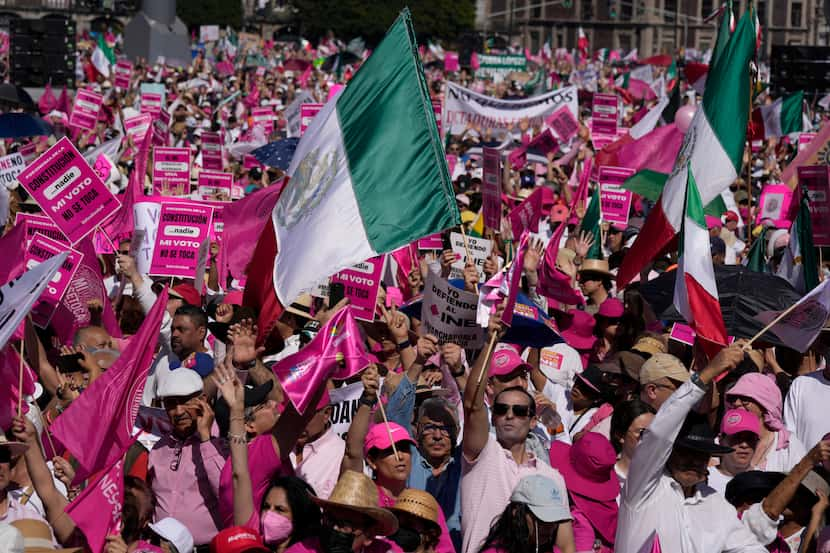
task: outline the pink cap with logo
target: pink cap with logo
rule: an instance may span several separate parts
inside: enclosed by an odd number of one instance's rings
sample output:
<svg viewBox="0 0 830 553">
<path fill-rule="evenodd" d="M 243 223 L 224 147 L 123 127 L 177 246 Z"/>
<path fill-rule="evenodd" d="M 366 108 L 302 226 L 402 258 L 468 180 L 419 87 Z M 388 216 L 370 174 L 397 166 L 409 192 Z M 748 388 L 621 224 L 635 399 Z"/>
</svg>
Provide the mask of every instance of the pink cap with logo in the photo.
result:
<svg viewBox="0 0 830 553">
<path fill-rule="evenodd" d="M 530 371 L 531 367 L 522 359 L 516 351 L 511 348 L 503 348 L 493 353 L 489 367 L 488 376 L 504 376 L 515 372 L 521 368 L 526 372 Z"/>
<path fill-rule="evenodd" d="M 750 432 L 760 437 L 760 422 L 757 416 L 747 411 L 739 409 L 731 409 L 724 414 L 721 424 L 721 433 L 727 435 L 734 435 L 743 432 Z"/>
</svg>

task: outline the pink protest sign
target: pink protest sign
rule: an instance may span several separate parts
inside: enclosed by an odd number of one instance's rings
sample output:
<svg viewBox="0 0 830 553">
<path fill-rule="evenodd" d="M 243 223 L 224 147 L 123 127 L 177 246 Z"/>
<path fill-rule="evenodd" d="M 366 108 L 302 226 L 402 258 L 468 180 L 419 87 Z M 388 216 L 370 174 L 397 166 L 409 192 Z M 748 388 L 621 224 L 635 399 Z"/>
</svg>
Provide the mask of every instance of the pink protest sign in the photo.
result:
<svg viewBox="0 0 830 553">
<path fill-rule="evenodd" d="M 142 113 L 135 116 L 124 120 L 124 127 L 126 135 L 132 138 L 134 144 L 141 142 L 146 134 L 150 129 L 154 117 L 148 113 Z"/>
<path fill-rule="evenodd" d="M 204 131 L 201 138 L 202 144 L 202 164 L 204 169 L 215 171 L 222 171 L 223 167 L 223 145 L 222 134 L 218 132 L 214 132 Z"/>
<path fill-rule="evenodd" d="M 204 267 L 207 256 L 213 208 L 201 203 L 163 203 L 160 211 L 158 228 L 149 275 L 198 279 L 199 276 L 204 277 Z"/>
<path fill-rule="evenodd" d="M 550 129 L 546 129 L 546 130 L 534 137 L 527 146 L 529 150 L 534 150 L 544 155 L 546 155 L 551 152 L 555 152 L 559 146 Z"/>
<path fill-rule="evenodd" d="M 65 251 L 70 253 L 37 301 L 31 311 L 33 322 L 38 326 L 44 329 L 48 325 L 56 309 L 68 287 L 83 258 L 82 253 L 69 247 L 62 242 L 53 240 L 38 233 L 34 235 L 27 248 L 24 260 L 27 270 L 31 269 L 46 260 Z"/>
<path fill-rule="evenodd" d="M 529 232 L 534 233 L 538 231 L 538 224 L 541 216 L 542 208 L 542 188 L 536 188 L 532 194 L 510 212 L 509 217 L 514 241 L 518 239 L 526 229 Z"/>
<path fill-rule="evenodd" d="M 95 229 L 96 225 L 104 221 L 120 208 L 120 203 L 96 174 L 73 145 L 68 138 L 64 137 L 42 155 L 18 176 L 18 180 L 24 188 L 36 201 L 41 208 L 55 223 L 71 244 L 75 244 Z"/>
<path fill-rule="evenodd" d="M 165 122 L 165 119 L 170 119 L 165 117 L 166 112 L 162 111 L 152 123 L 152 145 L 158 147 L 167 147 L 169 143 L 169 122 Z"/>
<path fill-rule="evenodd" d="M 87 130 L 93 130 L 96 125 L 99 112 L 103 102 L 103 97 L 102 95 L 86 89 L 78 89 L 76 95 L 72 111 L 69 122 L 71 126 Z"/>
<path fill-rule="evenodd" d="M 154 193 L 166 196 L 181 196 L 190 193 L 190 152 L 188 148 L 178 148 L 158 147 L 154 149 L 152 178 Z"/>
<path fill-rule="evenodd" d="M 143 113 L 150 113 L 154 118 L 159 116 L 162 111 L 162 105 L 163 99 L 161 94 L 148 92 L 143 92 L 141 95 L 141 100 L 140 111 Z"/>
<path fill-rule="evenodd" d="M 342 283 L 345 291 L 344 297 L 349 298 L 352 310 L 356 318 L 369 321 L 374 321 L 375 309 L 381 276 L 384 264 L 385 256 L 381 255 L 337 273 L 331 277 L 331 283 Z"/>
<path fill-rule="evenodd" d="M 214 200 L 221 196 L 227 199 L 224 201 L 230 201 L 232 194 L 233 178 L 233 174 L 227 173 L 203 170 L 199 173 L 198 182 L 198 193 L 201 200 Z"/>
<path fill-rule="evenodd" d="M 420 250 L 443 250 L 443 242 L 440 232 L 420 239 L 417 242 L 417 248 Z"/>
<path fill-rule="evenodd" d="M 305 131 L 311 123 L 311 121 L 317 113 L 322 110 L 323 104 L 319 103 L 303 103 L 300 107 L 300 134 L 303 135 Z"/>
<path fill-rule="evenodd" d="M 224 209 L 228 204 L 227 202 L 211 201 L 202 201 L 203 204 L 211 206 L 213 209 L 213 213 L 210 237 L 209 236 L 211 242 L 221 242 L 224 228 Z"/>
<path fill-rule="evenodd" d="M 620 225 L 627 225 L 633 195 L 631 191 L 623 189 L 621 185 L 636 171 L 632 169 L 620 167 L 600 166 L 599 171 L 600 197 L 600 207 L 602 214 L 602 220 Z"/>
<path fill-rule="evenodd" d="M 439 135 L 443 138 L 442 113 L 442 105 L 441 101 L 432 101 L 433 112 L 434 112 L 436 118 L 436 122 L 438 127 Z"/>
<path fill-rule="evenodd" d="M 830 167 L 824 165 L 798 166 L 798 173 L 799 185 L 806 187 L 809 198 L 809 207 L 811 218 L 814 246 L 830 246 L 830 181 L 827 177 L 830 173 Z"/>
<path fill-rule="evenodd" d="M 500 230 L 501 216 L 501 180 L 500 151 L 495 148 L 484 147 L 483 153 L 482 205 L 484 222 L 485 227 L 496 230 Z"/>
<path fill-rule="evenodd" d="M 127 60 L 118 60 L 114 69 L 114 85 L 118 88 L 125 90 L 129 88 L 133 70 L 133 66 L 131 62 Z"/>
<path fill-rule="evenodd" d="M 674 323 L 674 324 L 670 333 L 669 338 L 687 345 L 692 346 L 694 345 L 694 340 L 696 335 L 694 331 L 690 326 L 680 323 Z"/>
<path fill-rule="evenodd" d="M 788 186 L 782 183 L 765 185 L 762 190 L 759 203 L 761 208 L 756 217 L 756 224 L 760 224 L 763 219 L 771 219 L 777 228 L 786 228 L 791 224 L 786 218 L 791 204 L 793 193 L 792 189 Z"/>
<path fill-rule="evenodd" d="M 109 181 L 112 170 L 115 168 L 113 164 L 106 155 L 102 153 L 97 158 L 92 168 L 98 177 L 105 183 Z"/>
<path fill-rule="evenodd" d="M 615 137 L 617 132 L 618 116 L 618 100 L 616 94 L 603 94 L 597 93 L 593 95 L 592 118 L 592 134 L 597 134 Z"/>
<path fill-rule="evenodd" d="M 562 142 L 568 142 L 579 133 L 579 123 L 571 111 L 567 106 L 563 106 L 551 114 L 545 121 L 545 122 L 559 138 Z"/>
<path fill-rule="evenodd" d="M 454 52 L 446 51 L 444 59 L 444 68 L 446 72 L 456 72 L 460 70 L 460 66 L 458 53 Z"/>
<path fill-rule="evenodd" d="M 15 225 L 26 224 L 26 232 L 27 248 L 34 235 L 38 233 L 51 239 L 62 243 L 66 246 L 70 246 L 66 238 L 60 230 L 52 221 L 49 217 L 43 215 L 18 212 L 15 217 Z"/>
<path fill-rule="evenodd" d="M 818 133 L 808 132 L 804 132 L 806 133 L 801 133 L 798 137 L 798 150 L 799 152 L 805 149 L 815 138 Z"/>
<path fill-rule="evenodd" d="M 251 113 L 254 124 L 254 126 L 259 126 L 263 128 L 267 134 L 272 134 L 274 127 L 274 112 L 272 106 L 265 106 L 263 107 L 255 107 L 251 109 Z"/>
</svg>

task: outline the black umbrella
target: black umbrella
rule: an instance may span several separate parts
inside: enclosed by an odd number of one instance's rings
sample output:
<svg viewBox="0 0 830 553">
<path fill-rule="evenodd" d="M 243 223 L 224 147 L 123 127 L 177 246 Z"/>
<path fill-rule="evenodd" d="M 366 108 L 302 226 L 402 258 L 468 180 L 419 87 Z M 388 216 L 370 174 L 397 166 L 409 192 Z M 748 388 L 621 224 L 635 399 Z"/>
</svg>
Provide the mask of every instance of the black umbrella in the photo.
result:
<svg viewBox="0 0 830 553">
<path fill-rule="evenodd" d="M 4 103 L 30 110 L 35 110 L 35 103 L 29 94 L 22 87 L 9 83 L 2 83 L 0 86 L 0 103 Z"/>
<path fill-rule="evenodd" d="M 281 140 L 267 144 L 256 149 L 251 152 L 254 157 L 262 164 L 271 167 L 282 169 L 284 172 L 289 167 L 295 151 L 299 142 L 299 138 L 286 138 Z"/>
<path fill-rule="evenodd" d="M 753 317 L 764 311 L 782 311 L 802 298 L 785 279 L 773 275 L 756 272 L 742 266 L 726 265 L 719 265 L 714 268 L 722 314 L 728 335 L 738 338 L 753 338 L 765 325 Z M 669 321 L 686 322 L 673 306 L 676 271 L 670 271 L 653 280 L 641 285 L 640 290 L 643 297 L 652 307 L 658 318 Z M 760 340 L 775 345 L 787 346 L 773 334 L 767 331 Z"/>
<path fill-rule="evenodd" d="M 47 136 L 53 133 L 53 128 L 46 121 L 35 115 L 27 113 L 17 113 L 13 112 L 0 115 L 0 138 L 16 138 L 36 136 Z"/>
</svg>

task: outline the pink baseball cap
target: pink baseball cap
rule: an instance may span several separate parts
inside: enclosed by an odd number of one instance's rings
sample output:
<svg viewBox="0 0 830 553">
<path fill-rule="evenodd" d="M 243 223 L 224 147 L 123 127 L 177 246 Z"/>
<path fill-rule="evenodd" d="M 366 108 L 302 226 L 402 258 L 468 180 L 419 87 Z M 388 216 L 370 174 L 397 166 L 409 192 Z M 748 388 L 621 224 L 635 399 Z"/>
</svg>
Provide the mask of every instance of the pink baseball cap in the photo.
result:
<svg viewBox="0 0 830 553">
<path fill-rule="evenodd" d="M 526 363 L 512 348 L 502 348 L 492 354 L 488 372 L 488 376 L 492 377 L 497 376 L 505 376 L 513 373 L 522 368 L 526 372 L 531 371 L 531 366 Z"/>
<path fill-rule="evenodd" d="M 388 431 L 385 423 L 376 424 L 370 428 L 365 438 L 363 452 L 365 458 L 371 449 L 383 450 L 391 447 L 393 443 L 408 442 L 414 445 L 417 445 L 405 428 L 394 422 L 388 422 Z"/>
<path fill-rule="evenodd" d="M 750 432 L 760 437 L 760 423 L 757 417 L 753 414 L 747 411 L 739 409 L 731 409 L 725 413 L 722 420 L 720 429 L 721 433 L 730 436 L 742 432 Z"/>
<path fill-rule="evenodd" d="M 705 215 L 705 220 L 708 228 L 722 228 L 723 224 L 720 218 L 709 215 Z"/>
</svg>

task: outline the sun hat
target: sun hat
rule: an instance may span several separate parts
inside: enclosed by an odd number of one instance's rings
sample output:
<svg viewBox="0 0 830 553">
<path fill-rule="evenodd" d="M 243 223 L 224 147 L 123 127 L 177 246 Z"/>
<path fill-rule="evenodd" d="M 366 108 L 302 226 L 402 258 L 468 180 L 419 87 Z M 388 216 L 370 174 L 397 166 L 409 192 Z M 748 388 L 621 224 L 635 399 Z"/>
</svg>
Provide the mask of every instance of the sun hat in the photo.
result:
<svg viewBox="0 0 830 553">
<path fill-rule="evenodd" d="M 240 526 L 235 526 L 221 530 L 211 541 L 210 548 L 211 553 L 247 553 L 255 551 L 265 553 L 269 553 L 270 550 L 265 546 L 262 538 L 259 533 L 255 530 Z"/>
<path fill-rule="evenodd" d="M 571 446 L 561 441 L 554 441 L 550 450 L 550 464 L 563 475 L 568 490 L 587 497 L 601 501 L 614 500 L 620 492 L 620 484 L 614 469 L 616 461 L 616 454 L 609 440 L 599 433 L 595 432 L 587 432 Z"/>
<path fill-rule="evenodd" d="M 721 422 L 720 431 L 722 434 L 730 436 L 743 432 L 750 432 L 760 437 L 760 423 L 755 415 L 746 411 L 738 409 L 731 409 L 725 413 Z"/>
<path fill-rule="evenodd" d="M 391 511 L 379 507 L 379 496 L 377 488 L 370 478 L 364 474 L 353 471 L 347 470 L 339 478 L 328 500 L 313 496 L 311 500 L 325 510 L 331 508 L 348 510 L 365 515 L 372 519 L 375 523 L 367 534 L 385 536 L 392 534 L 398 529 L 398 520 Z"/>
<path fill-rule="evenodd" d="M 440 532 L 439 513 L 439 506 L 436 500 L 431 494 L 424 491 L 410 488 L 405 488 L 397 498 L 393 506 L 388 509 L 394 513 L 406 513 L 416 517 L 428 523 L 435 530 Z"/>
<path fill-rule="evenodd" d="M 726 392 L 727 401 L 730 396 L 741 396 L 749 398 L 758 403 L 764 410 L 763 421 L 770 430 L 778 431 L 778 449 L 786 448 L 789 441 L 789 432 L 786 428 L 783 421 L 783 401 L 781 392 L 773 379 L 766 375 L 759 373 L 747 373 L 740 377 L 733 387 Z"/>
<path fill-rule="evenodd" d="M 488 377 L 505 376 L 521 370 L 528 372 L 533 368 L 528 364 L 511 348 L 503 348 L 493 353 L 488 370 Z"/>
<path fill-rule="evenodd" d="M 558 522 L 572 519 L 565 494 L 554 480 L 540 474 L 532 474 L 522 478 L 518 483 L 511 494 L 510 501 L 527 505 L 536 518 L 544 522 Z"/>
<path fill-rule="evenodd" d="M 193 551 L 194 543 L 193 537 L 189 530 L 180 522 L 176 519 L 171 517 L 166 517 L 155 523 L 149 524 L 149 528 L 159 536 L 167 541 L 172 543 L 178 553 L 190 553 Z"/>
<path fill-rule="evenodd" d="M 714 434 L 709 424 L 694 415 L 688 416 L 675 441 L 675 447 L 683 447 L 689 449 L 714 455 L 720 455 L 734 452 L 733 448 L 721 445 L 716 443 Z"/>
<path fill-rule="evenodd" d="M 566 321 L 561 327 L 561 335 L 570 346 L 577 350 L 590 350 L 598 339 L 593 334 L 596 322 L 593 316 L 584 311 L 576 309 L 571 309 L 567 313 L 570 317 L 570 321 Z"/>
<path fill-rule="evenodd" d="M 9 441 L 3 432 L 0 431 L 0 448 L 4 448 L 9 449 L 11 458 L 17 457 L 25 452 L 28 447 L 29 446 L 25 443 L 17 441 Z"/>
<path fill-rule="evenodd" d="M 197 372 L 189 368 L 181 367 L 177 369 L 164 371 L 159 371 L 158 377 L 158 385 L 156 395 L 162 399 L 169 397 L 185 397 L 203 391 L 203 383 L 202 379 Z"/>
<path fill-rule="evenodd" d="M 417 445 L 405 428 L 394 422 L 389 422 L 387 431 L 387 423 L 380 423 L 376 424 L 369 429 L 364 440 L 364 445 L 363 449 L 364 457 L 368 456 L 371 449 L 385 450 L 391 447 L 393 443 L 408 442 L 413 445 Z"/>
<path fill-rule="evenodd" d="M 310 294 L 304 293 L 297 297 L 289 306 L 285 308 L 285 312 L 287 312 L 305 318 L 311 318 L 311 309 L 313 298 Z"/>
<path fill-rule="evenodd" d="M 705 221 L 708 229 L 717 228 L 721 228 L 723 225 L 721 218 L 709 215 L 705 215 Z"/>
<path fill-rule="evenodd" d="M 23 549 L 24 553 L 74 553 L 82 551 L 84 549 L 79 547 L 73 548 L 54 548 L 53 543 L 52 532 L 48 524 L 41 520 L 33 519 L 19 519 L 10 523 L 13 527 L 17 529 L 22 536 L 23 540 Z"/>
<path fill-rule="evenodd" d="M 690 376 L 689 372 L 678 358 L 668 353 L 654 353 L 651 357 L 644 362 L 640 370 L 639 379 L 641 385 L 652 383 L 664 377 L 680 382 L 684 382 L 689 380 Z"/>
<path fill-rule="evenodd" d="M 610 272 L 608 261 L 604 259 L 601 260 L 597 259 L 584 259 L 581 264 L 578 272 L 581 273 L 587 272 L 600 274 L 609 278 L 615 278 L 614 274 Z"/>
<path fill-rule="evenodd" d="M 667 353 L 667 348 L 665 343 L 659 338 L 647 335 L 639 338 L 632 348 L 632 351 L 643 353 L 650 356 L 656 353 Z"/>
<path fill-rule="evenodd" d="M 602 316 L 608 318 L 620 318 L 624 312 L 624 305 L 618 298 L 609 297 L 600 304 L 597 314 L 597 316 Z"/>
<path fill-rule="evenodd" d="M 598 366 L 592 364 L 587 366 L 583 371 L 576 375 L 575 379 L 582 383 L 598 394 L 601 394 L 604 385 L 603 382 L 602 372 Z"/>
</svg>

